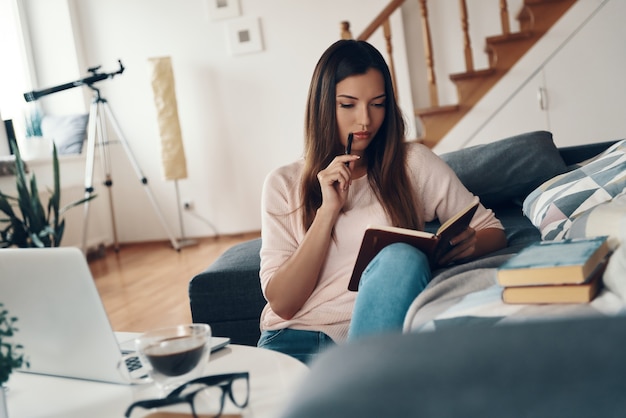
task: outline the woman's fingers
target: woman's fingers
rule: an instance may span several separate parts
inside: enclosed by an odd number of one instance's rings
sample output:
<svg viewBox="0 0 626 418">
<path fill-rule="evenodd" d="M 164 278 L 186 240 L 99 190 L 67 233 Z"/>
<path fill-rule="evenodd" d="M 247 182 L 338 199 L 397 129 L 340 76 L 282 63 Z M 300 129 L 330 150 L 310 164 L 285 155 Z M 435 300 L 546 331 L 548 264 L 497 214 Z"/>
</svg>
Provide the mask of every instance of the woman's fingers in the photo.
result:
<svg viewBox="0 0 626 418">
<path fill-rule="evenodd" d="M 474 228 L 468 227 L 467 229 L 452 239 L 450 243 L 452 247 L 449 252 L 443 255 L 439 261 L 442 266 L 454 260 L 460 260 L 469 257 L 473 254 L 476 243 L 476 234 Z"/>
<path fill-rule="evenodd" d="M 340 190 L 347 190 L 351 181 L 351 168 L 345 163 L 349 163 L 359 158 L 358 156 L 350 155 L 343 155 L 335 158 L 327 168 L 318 173 L 318 179 L 322 185 L 335 186 L 335 183 L 339 183 Z"/>
<path fill-rule="evenodd" d="M 348 155 L 343 155 L 337 157 L 323 170 L 318 173 L 317 177 L 321 187 L 322 197 L 322 203 L 325 207 L 334 208 L 334 210 L 341 210 L 346 200 L 348 194 L 348 190 L 351 183 L 351 168 L 345 164 L 358 159 L 358 156 Z"/>
</svg>

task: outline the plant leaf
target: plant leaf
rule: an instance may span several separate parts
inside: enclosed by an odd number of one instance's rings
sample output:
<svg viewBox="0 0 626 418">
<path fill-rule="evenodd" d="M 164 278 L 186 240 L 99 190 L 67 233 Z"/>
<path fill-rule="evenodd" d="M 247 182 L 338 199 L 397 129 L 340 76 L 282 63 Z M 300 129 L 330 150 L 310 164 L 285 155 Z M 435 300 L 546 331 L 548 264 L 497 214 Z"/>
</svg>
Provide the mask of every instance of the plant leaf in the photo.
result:
<svg viewBox="0 0 626 418">
<path fill-rule="evenodd" d="M 11 197 L 0 192 L 0 212 L 5 213 L 9 219 L 0 219 L 0 222 L 9 224 L 0 233 L 0 248 L 14 246 L 23 247 L 55 247 L 60 246 L 65 227 L 65 221 L 61 216 L 66 211 L 93 199 L 97 195 L 92 195 L 71 203 L 60 209 L 61 196 L 60 169 L 56 145 L 53 143 L 53 179 L 54 183 L 53 190 L 49 190 L 49 197 L 46 207 L 42 204 L 35 174 L 32 175 L 29 182 L 26 174 L 25 165 L 21 158 L 16 141 L 12 138 L 11 146 L 14 151 L 16 162 L 16 181 L 17 197 Z M 14 200 L 19 208 L 19 214 L 14 210 L 9 200 Z"/>
</svg>

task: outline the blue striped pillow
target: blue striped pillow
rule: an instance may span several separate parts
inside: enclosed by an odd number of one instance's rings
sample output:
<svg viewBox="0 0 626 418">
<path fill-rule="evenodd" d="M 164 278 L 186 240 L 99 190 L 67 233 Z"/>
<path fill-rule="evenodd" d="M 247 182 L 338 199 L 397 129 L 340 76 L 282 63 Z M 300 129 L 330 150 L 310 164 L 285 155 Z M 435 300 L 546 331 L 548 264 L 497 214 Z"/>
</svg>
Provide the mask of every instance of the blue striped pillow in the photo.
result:
<svg viewBox="0 0 626 418">
<path fill-rule="evenodd" d="M 600 204 L 611 200 L 617 195 L 623 191 L 626 186 L 626 140 L 621 140 L 602 153 L 584 163 L 580 168 L 557 176 L 545 182 L 528 195 L 523 204 L 523 212 L 541 232 L 542 239 L 547 240 L 563 239 L 574 219 L 587 211 Z"/>
</svg>

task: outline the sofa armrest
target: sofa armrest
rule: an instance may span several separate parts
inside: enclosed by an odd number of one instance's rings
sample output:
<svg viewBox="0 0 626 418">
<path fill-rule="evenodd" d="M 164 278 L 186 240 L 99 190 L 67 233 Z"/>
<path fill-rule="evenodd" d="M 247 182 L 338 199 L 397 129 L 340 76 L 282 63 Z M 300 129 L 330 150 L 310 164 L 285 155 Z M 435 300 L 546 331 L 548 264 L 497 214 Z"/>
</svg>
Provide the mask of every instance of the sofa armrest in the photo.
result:
<svg viewBox="0 0 626 418">
<path fill-rule="evenodd" d="M 230 337 L 233 344 L 256 345 L 260 336 L 259 323 L 260 314 L 266 302 L 261 291 L 259 276 L 261 238 L 239 243 L 228 249 L 212 264 L 204 271 L 194 276 L 190 282 L 188 291 L 193 322 L 210 324 L 213 335 Z"/>
</svg>

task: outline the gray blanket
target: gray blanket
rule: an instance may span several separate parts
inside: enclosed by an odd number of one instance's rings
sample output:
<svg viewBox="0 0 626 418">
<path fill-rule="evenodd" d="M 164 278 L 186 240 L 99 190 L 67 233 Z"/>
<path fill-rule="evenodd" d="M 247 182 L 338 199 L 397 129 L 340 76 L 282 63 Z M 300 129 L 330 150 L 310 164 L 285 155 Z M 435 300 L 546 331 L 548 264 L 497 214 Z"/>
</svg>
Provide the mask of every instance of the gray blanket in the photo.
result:
<svg viewBox="0 0 626 418">
<path fill-rule="evenodd" d="M 624 307 L 619 297 L 605 289 L 590 303 L 580 304 L 513 305 L 504 303 L 501 298 L 502 288 L 496 283 L 496 268 L 509 258 L 512 254 L 502 254 L 487 257 L 434 272 L 434 278 L 428 286 L 413 302 L 405 319 L 404 332 L 415 332 L 439 329 L 443 327 L 466 325 L 498 325 L 512 322 L 553 319 L 581 316 L 615 315 L 624 313 Z"/>
</svg>

